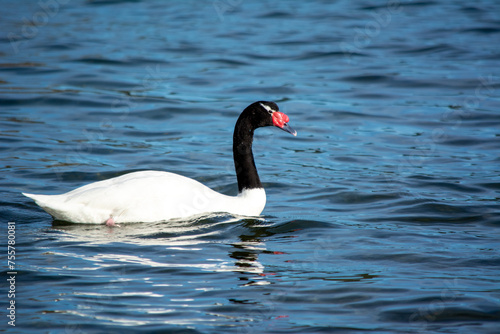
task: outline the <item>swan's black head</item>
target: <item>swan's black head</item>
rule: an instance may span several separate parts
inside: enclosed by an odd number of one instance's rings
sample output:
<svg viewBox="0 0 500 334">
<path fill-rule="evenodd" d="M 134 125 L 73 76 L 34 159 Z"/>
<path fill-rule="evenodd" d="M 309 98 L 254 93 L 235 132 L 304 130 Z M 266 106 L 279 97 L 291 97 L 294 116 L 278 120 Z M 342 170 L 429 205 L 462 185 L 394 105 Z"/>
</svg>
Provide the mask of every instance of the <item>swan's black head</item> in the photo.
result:
<svg viewBox="0 0 500 334">
<path fill-rule="evenodd" d="M 245 109 L 244 113 L 248 113 L 248 117 L 250 117 L 255 128 L 269 126 L 275 126 L 295 136 L 298 135 L 296 131 L 288 125 L 289 117 L 285 114 L 279 111 L 279 108 L 276 103 L 268 101 L 259 101 L 252 104 Z"/>
</svg>

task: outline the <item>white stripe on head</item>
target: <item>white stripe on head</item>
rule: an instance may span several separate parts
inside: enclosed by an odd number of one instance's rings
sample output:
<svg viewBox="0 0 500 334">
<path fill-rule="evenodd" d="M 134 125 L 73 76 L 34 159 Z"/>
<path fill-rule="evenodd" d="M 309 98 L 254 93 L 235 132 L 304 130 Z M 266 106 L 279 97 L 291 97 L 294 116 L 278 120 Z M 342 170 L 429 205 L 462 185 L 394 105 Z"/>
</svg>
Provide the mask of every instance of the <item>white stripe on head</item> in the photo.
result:
<svg viewBox="0 0 500 334">
<path fill-rule="evenodd" d="M 276 111 L 274 110 L 269 106 L 266 105 L 262 103 L 259 104 L 270 113 L 272 114 L 272 113 Z"/>
</svg>

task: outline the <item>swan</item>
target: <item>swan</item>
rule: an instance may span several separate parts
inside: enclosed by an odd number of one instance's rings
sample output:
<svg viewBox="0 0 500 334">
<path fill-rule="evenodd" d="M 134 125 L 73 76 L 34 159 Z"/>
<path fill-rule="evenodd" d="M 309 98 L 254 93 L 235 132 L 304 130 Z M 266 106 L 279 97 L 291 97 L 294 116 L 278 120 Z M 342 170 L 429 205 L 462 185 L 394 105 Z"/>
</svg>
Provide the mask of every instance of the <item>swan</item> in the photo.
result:
<svg viewBox="0 0 500 334">
<path fill-rule="evenodd" d="M 60 195 L 47 195 L 23 193 L 55 219 L 73 223 L 104 224 L 117 227 L 119 223 L 142 222 L 159 222 L 218 212 L 244 216 L 259 216 L 266 205 L 266 194 L 260 181 L 253 157 L 252 146 L 254 130 L 260 127 L 275 126 L 295 136 L 297 132 L 288 125 L 289 117 L 280 111 L 276 103 L 267 101 L 259 101 L 253 103 L 243 110 L 236 123 L 233 136 L 233 155 L 238 187 L 238 195 L 230 196 L 219 193 L 193 179 L 173 173 L 162 171 L 139 171 L 89 184 Z"/>
</svg>

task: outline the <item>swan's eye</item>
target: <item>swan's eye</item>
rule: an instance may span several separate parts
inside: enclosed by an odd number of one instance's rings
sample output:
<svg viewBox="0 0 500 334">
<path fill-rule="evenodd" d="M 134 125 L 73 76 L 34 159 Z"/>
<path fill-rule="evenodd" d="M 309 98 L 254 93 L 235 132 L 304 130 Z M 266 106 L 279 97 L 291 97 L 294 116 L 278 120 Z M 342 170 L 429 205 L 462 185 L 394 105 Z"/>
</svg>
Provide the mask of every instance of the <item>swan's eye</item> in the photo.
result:
<svg viewBox="0 0 500 334">
<path fill-rule="evenodd" d="M 271 115 L 276 111 L 274 110 L 269 106 L 262 103 L 259 104 L 263 107 L 263 108 L 267 110 L 267 112 Z"/>
</svg>

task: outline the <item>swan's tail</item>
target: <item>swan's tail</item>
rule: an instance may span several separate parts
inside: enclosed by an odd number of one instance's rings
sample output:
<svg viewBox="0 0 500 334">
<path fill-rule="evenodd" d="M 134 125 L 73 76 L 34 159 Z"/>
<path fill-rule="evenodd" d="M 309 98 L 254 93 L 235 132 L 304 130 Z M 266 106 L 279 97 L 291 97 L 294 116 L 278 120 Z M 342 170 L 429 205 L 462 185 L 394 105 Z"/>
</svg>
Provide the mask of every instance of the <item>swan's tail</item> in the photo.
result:
<svg viewBox="0 0 500 334">
<path fill-rule="evenodd" d="M 44 195 L 25 193 L 21 193 L 25 196 L 32 199 L 33 200 L 40 206 L 48 205 L 50 201 L 51 195 Z"/>
<path fill-rule="evenodd" d="M 59 217 L 62 210 L 59 196 L 55 195 L 43 195 L 37 194 L 21 193 L 25 196 L 35 201 L 35 203 L 48 213 L 55 218 Z"/>
</svg>

